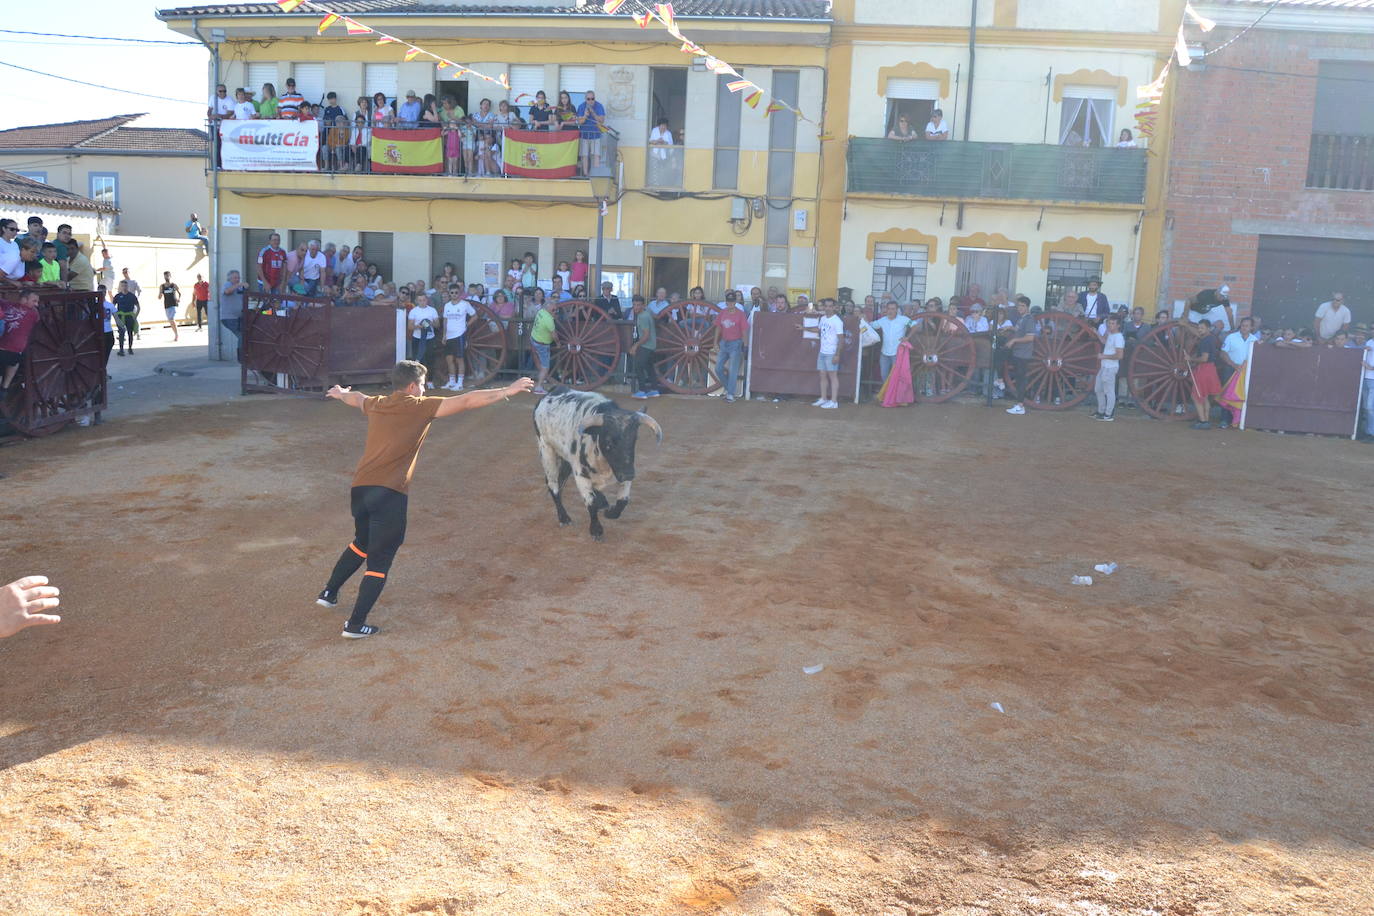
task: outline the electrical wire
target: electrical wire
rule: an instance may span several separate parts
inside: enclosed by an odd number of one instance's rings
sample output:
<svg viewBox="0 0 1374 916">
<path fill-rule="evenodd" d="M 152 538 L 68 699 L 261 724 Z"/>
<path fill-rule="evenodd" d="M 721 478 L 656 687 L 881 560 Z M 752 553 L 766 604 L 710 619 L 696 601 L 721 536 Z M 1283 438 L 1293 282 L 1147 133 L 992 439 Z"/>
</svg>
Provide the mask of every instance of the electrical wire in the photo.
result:
<svg viewBox="0 0 1374 916">
<path fill-rule="evenodd" d="M 1280 4 L 1284 0 L 1273 0 L 1270 6 L 1265 9 L 1255 20 L 1225 42 L 1217 47 L 1200 55 L 1198 59 L 1204 59 L 1225 49 L 1258 26 L 1261 21 Z"/>
<path fill-rule="evenodd" d="M 8 67 L 37 75 L 65 81 L 92 88 L 101 90 L 121 93 L 175 103 L 202 106 L 208 103 L 167 97 L 92 83 L 25 67 L 0 60 L 0 66 Z"/>
<path fill-rule="evenodd" d="M 4 29 L 0 29 L 0 33 L 9 34 L 43 37 L 61 38 L 143 44 L 176 45 L 191 47 L 203 47 L 199 42 L 126 38 L 103 36 L 78 35 Z"/>
</svg>

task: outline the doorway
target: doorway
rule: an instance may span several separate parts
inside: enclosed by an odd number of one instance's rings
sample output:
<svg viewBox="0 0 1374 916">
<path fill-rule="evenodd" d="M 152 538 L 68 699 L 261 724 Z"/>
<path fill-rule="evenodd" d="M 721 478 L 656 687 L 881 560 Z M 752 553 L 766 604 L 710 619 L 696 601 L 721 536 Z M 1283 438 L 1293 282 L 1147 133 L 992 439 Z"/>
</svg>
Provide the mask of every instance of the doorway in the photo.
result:
<svg viewBox="0 0 1374 916">
<path fill-rule="evenodd" d="M 888 98 L 887 122 L 884 137 L 896 128 L 899 118 L 903 116 L 907 117 L 909 125 L 919 138 L 924 138 L 926 126 L 935 107 L 934 101 L 926 99 Z"/>
<path fill-rule="evenodd" d="M 648 272 L 651 281 L 647 289 L 647 298 L 652 298 L 659 288 L 664 288 L 671 297 L 675 293 L 686 299 L 690 286 L 690 259 L 686 257 L 664 256 L 650 256 L 648 260 Z"/>
<path fill-rule="evenodd" d="M 999 289 L 1004 289 L 1013 295 L 1015 288 L 1014 281 L 1018 252 L 1010 251 L 960 247 L 958 251 L 958 259 L 956 277 L 956 293 L 961 296 L 966 296 L 971 286 L 975 284 L 980 288 L 982 298 L 986 301 Z"/>
<path fill-rule="evenodd" d="M 435 93 L 442 109 L 442 101 L 446 95 L 452 95 L 457 105 L 466 115 L 471 113 L 468 103 L 469 99 L 469 83 L 465 80 L 438 80 L 436 84 Z"/>
</svg>

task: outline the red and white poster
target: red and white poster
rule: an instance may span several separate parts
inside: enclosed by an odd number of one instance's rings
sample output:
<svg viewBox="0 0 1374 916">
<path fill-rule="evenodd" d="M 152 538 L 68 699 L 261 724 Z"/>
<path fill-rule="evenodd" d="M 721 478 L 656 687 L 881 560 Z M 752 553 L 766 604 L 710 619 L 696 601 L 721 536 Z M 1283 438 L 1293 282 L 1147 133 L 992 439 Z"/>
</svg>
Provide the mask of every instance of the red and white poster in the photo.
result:
<svg viewBox="0 0 1374 916">
<path fill-rule="evenodd" d="M 301 122 L 286 120 L 221 121 L 221 155 L 222 167 L 227 170 L 266 171 L 316 171 L 319 142 L 318 130 L 314 121 Z"/>
</svg>

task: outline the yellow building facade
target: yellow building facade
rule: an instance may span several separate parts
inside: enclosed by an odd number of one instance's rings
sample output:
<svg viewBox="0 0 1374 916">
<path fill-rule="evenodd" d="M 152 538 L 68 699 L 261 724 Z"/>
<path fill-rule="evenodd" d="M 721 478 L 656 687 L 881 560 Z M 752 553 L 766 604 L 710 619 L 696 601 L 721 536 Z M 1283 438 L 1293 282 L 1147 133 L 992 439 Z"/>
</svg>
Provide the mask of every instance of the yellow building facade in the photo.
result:
<svg viewBox="0 0 1374 916">
<path fill-rule="evenodd" d="M 279 89 L 290 76 L 310 102 L 331 90 L 351 115 L 358 97 L 381 91 L 391 100 L 408 92 L 453 94 L 466 110 L 475 110 L 481 99 L 527 107 L 521 93 L 595 90 L 618 137 L 614 195 L 604 217 L 604 275 L 614 280 L 621 296 L 664 288 L 685 295 L 698 284 L 712 297 L 738 286 L 812 289 L 815 283 L 821 145 L 818 130 L 785 111 L 764 117 L 764 106 L 750 107 L 656 25 L 642 31 L 628 16 L 602 16 L 599 2 L 580 12 L 552 12 L 547 4 L 502 3 L 501 11 L 528 4 L 529 14 L 487 14 L 466 5 L 447 14 L 404 15 L 391 0 L 378 0 L 376 12 L 352 11 L 358 20 L 483 73 L 510 75 L 511 90 L 476 79 L 444 81 L 432 62 L 404 61 L 395 47 L 344 35 L 342 28 L 317 36 L 318 14 L 280 14 L 275 3 L 165 10 L 158 14 L 173 31 L 206 41 L 217 57 L 213 69 L 228 89 L 271 82 Z M 249 271 L 267 231 L 281 231 L 284 244 L 307 238 L 365 247 L 367 261 L 380 260 L 399 283 L 433 276 L 448 262 L 470 283 L 527 250 L 535 252 L 543 277 L 578 248 L 594 259 L 598 205 L 588 179 L 530 179 L 331 173 L 219 171 L 210 175 L 208 209 L 216 222 L 220 281 L 230 268 Z M 823 0 L 788 0 L 782 16 L 725 17 L 679 15 L 679 25 L 692 39 L 734 65 L 743 76 L 817 118 L 823 106 L 829 21 Z M 660 155 L 650 152 L 649 135 L 659 117 L 667 117 L 676 143 Z"/>
<path fill-rule="evenodd" d="M 851 287 L 855 294 L 891 292 L 901 302 L 962 294 L 976 281 L 987 299 L 1000 286 L 1046 306 L 1098 275 L 1111 301 L 1153 308 L 1158 296 L 1162 203 L 1168 144 L 1167 94 L 1154 137 L 1147 141 L 1136 132 L 1136 87 L 1153 82 L 1170 53 L 1182 14 L 1183 0 L 963 0 L 836 0 L 827 75 L 826 126 L 836 139 L 825 144 L 820 212 L 818 288 Z M 926 140 L 934 109 L 941 109 L 948 140 Z M 904 115 L 915 139 L 891 139 Z M 1122 129 L 1131 130 L 1136 148 L 1119 147 Z"/>
</svg>

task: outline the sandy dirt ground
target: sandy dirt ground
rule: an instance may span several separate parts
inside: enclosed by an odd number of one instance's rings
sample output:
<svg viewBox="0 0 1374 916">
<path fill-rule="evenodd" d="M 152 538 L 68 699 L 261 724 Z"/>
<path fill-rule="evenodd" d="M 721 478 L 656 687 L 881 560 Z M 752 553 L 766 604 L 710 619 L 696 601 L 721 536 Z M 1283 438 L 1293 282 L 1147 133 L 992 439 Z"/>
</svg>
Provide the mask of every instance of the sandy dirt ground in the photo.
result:
<svg viewBox="0 0 1374 916">
<path fill-rule="evenodd" d="M 341 614 L 312 602 L 350 531 L 346 494 L 364 420 L 340 404 L 260 399 L 138 417 L 1 450 L 0 570 L 47 573 L 63 588 L 64 623 L 0 642 L 0 912 L 7 914 L 733 914 L 737 916 L 1368 914 L 1374 911 L 1374 700 L 1368 448 L 1345 441 L 1218 431 L 1132 418 L 1107 426 L 1078 414 L 1013 416 L 972 406 L 842 410 L 667 398 L 651 403 L 668 439 L 642 441 L 633 502 L 600 545 L 587 538 L 584 513 L 560 530 L 539 476 L 527 400 L 436 424 L 417 473 L 408 538 L 374 618 L 385 630 L 371 641 L 340 640 Z M 1121 571 L 1084 589 L 1068 579 L 1111 558 Z"/>
</svg>

